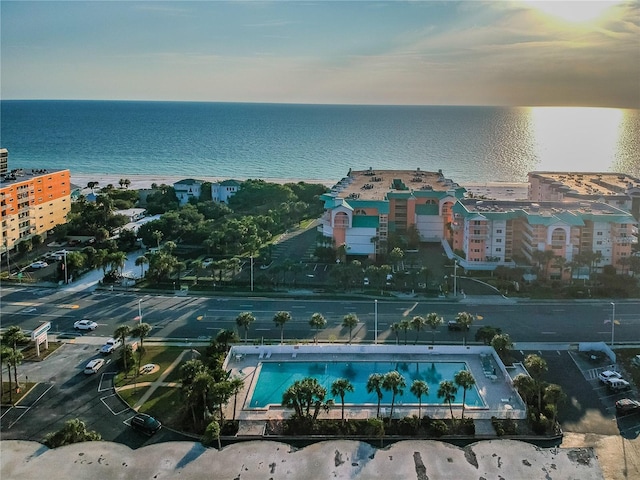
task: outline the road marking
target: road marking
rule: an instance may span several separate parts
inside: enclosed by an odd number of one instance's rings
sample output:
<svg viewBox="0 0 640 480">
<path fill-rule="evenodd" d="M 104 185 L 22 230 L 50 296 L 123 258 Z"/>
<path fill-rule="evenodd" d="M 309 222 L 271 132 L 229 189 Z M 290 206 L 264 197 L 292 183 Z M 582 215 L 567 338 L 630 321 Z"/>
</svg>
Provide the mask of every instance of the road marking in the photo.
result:
<svg viewBox="0 0 640 480">
<path fill-rule="evenodd" d="M 412 306 L 404 311 L 403 316 L 405 317 L 407 316 L 417 307 L 418 303 L 419 302 L 415 302 Z"/>
<path fill-rule="evenodd" d="M 30 405 L 25 409 L 24 413 L 21 414 L 14 422 L 9 425 L 8 429 L 9 429 L 14 425 L 32 408 L 49 390 L 53 388 L 54 385 L 52 385 L 44 392 Z"/>
<path fill-rule="evenodd" d="M 541 332 L 541 334 L 550 335 L 554 335 L 558 333 L 556 332 Z"/>
</svg>

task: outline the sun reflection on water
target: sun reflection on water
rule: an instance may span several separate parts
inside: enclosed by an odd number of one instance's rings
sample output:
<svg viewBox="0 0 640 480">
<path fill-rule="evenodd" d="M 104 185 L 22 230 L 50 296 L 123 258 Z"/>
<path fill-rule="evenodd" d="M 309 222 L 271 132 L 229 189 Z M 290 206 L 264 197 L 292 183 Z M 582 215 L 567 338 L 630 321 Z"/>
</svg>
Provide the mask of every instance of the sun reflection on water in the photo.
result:
<svg viewBox="0 0 640 480">
<path fill-rule="evenodd" d="M 608 108 L 570 107 L 531 107 L 530 114 L 534 140 L 534 149 L 538 162 L 537 170 L 557 171 L 559 166 L 568 171 L 607 171 L 615 162 L 624 114 L 624 110 Z"/>
</svg>

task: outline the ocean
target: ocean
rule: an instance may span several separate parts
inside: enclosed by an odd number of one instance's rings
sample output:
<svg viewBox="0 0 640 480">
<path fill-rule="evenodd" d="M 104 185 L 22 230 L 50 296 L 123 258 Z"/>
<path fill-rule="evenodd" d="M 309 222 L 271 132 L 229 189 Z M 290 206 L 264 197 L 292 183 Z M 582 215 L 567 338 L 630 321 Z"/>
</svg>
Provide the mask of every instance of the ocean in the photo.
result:
<svg viewBox="0 0 640 480">
<path fill-rule="evenodd" d="M 70 169 L 72 174 L 146 174 L 195 177 L 338 180 L 351 169 L 406 169 L 439 170 L 458 183 L 497 182 L 525 182 L 528 171 L 616 171 L 640 177 L 640 109 L 549 107 L 379 106 L 107 101 L 37 101 L 5 100 L 0 102 L 0 146 L 9 150 L 9 168 Z"/>
</svg>

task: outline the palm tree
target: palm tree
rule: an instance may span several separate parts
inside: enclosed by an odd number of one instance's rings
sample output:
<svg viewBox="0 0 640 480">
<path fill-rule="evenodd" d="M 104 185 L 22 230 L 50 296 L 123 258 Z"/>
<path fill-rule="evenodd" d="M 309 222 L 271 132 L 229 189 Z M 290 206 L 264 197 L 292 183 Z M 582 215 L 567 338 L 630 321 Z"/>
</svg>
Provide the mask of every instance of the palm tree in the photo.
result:
<svg viewBox="0 0 640 480">
<path fill-rule="evenodd" d="M 552 421 L 555 429 L 555 427 L 558 409 L 558 405 L 563 402 L 566 398 L 566 394 L 563 392 L 562 387 L 556 384 L 549 384 L 544 391 L 544 400 L 546 404 L 548 409 L 552 410 Z"/>
<path fill-rule="evenodd" d="M 394 322 L 390 327 L 391 332 L 395 334 L 396 340 L 396 345 L 400 344 L 399 343 L 399 335 L 401 327 L 400 323 L 398 322 Z"/>
<path fill-rule="evenodd" d="M 513 381 L 513 385 L 517 390 L 520 395 L 527 405 L 530 405 L 531 401 L 535 395 L 536 389 L 536 384 L 532 377 L 526 374 L 521 373 L 516 376 Z"/>
<path fill-rule="evenodd" d="M 59 431 L 52 433 L 50 433 L 45 436 L 44 443 L 48 448 L 55 448 L 66 445 L 89 441 L 97 441 L 101 440 L 101 435 L 97 432 L 88 430 L 85 423 L 77 418 L 67 421 Z"/>
<path fill-rule="evenodd" d="M 218 444 L 218 450 L 222 450 L 220 436 L 221 431 L 219 423 L 215 419 L 208 424 L 205 430 L 202 441 L 203 445 L 207 447 L 212 445 L 215 438 Z"/>
<path fill-rule="evenodd" d="M 416 345 L 418 341 L 419 333 L 422 328 L 425 324 L 425 319 L 421 316 L 417 315 L 412 318 L 411 322 L 411 326 L 416 332 L 416 337 L 414 343 L 414 345 Z"/>
<path fill-rule="evenodd" d="M 276 325 L 280 327 L 281 335 L 281 344 L 283 344 L 283 332 L 285 323 L 286 323 L 292 319 L 290 312 L 286 311 L 278 311 L 274 316 L 273 320 Z"/>
<path fill-rule="evenodd" d="M 346 392 L 354 392 L 354 387 L 348 379 L 343 378 L 339 378 L 333 382 L 331 388 L 331 394 L 335 397 L 339 396 L 341 400 L 341 416 L 342 422 L 344 425 L 344 406 L 345 404 L 344 399 Z"/>
<path fill-rule="evenodd" d="M 349 329 L 349 344 L 351 344 L 352 340 L 352 331 L 354 327 L 358 324 L 359 320 L 356 314 L 354 313 L 348 313 L 350 314 L 346 314 L 343 318 L 342 326 Z"/>
<path fill-rule="evenodd" d="M 466 345 L 466 340 L 467 334 L 473 322 L 474 318 L 470 313 L 466 312 L 459 312 L 456 316 L 456 321 L 462 330 L 464 335 L 463 338 L 463 345 Z"/>
<path fill-rule="evenodd" d="M 379 418 L 380 414 L 380 406 L 381 400 L 383 396 L 382 389 L 382 384 L 384 379 L 384 375 L 378 373 L 374 373 L 369 376 L 366 386 L 367 393 L 371 393 L 375 391 L 377 398 L 377 409 L 376 418 Z"/>
<path fill-rule="evenodd" d="M 502 360 L 506 363 L 506 359 L 509 355 L 509 353 L 513 346 L 513 342 L 510 340 L 510 336 L 507 334 L 496 334 L 491 340 L 490 344 L 496 351 Z"/>
<path fill-rule="evenodd" d="M 462 408 L 461 419 L 464 419 L 465 404 L 466 398 L 466 392 L 472 388 L 476 383 L 474 378 L 470 372 L 466 370 L 461 370 L 454 375 L 454 381 L 456 385 L 463 388 L 463 395 Z"/>
<path fill-rule="evenodd" d="M 118 271 L 122 274 L 127 258 L 126 252 L 119 251 L 118 252 L 114 252 L 109 255 L 109 262 L 112 268 L 113 269 Z"/>
<path fill-rule="evenodd" d="M 316 331 L 314 340 L 317 345 L 318 335 L 319 329 L 324 328 L 327 322 L 322 314 L 315 312 L 311 317 L 309 323 L 312 328 L 315 328 Z"/>
<path fill-rule="evenodd" d="M 149 261 L 147 257 L 143 255 L 141 256 L 136 258 L 135 263 L 136 266 L 140 266 L 141 270 L 141 273 L 140 278 L 142 279 L 144 276 L 144 265 L 149 263 Z"/>
<path fill-rule="evenodd" d="M 11 358 L 14 352 L 10 347 L 4 345 L 0 347 L 0 373 L 2 370 L 2 365 L 7 364 L 7 368 L 9 383 L 9 401 L 12 405 L 12 393 L 13 387 L 11 375 Z M 0 375 L 0 400 L 3 393 L 3 383 Z"/>
<path fill-rule="evenodd" d="M 421 418 L 421 397 L 424 395 L 428 395 L 429 391 L 429 388 L 427 383 L 421 380 L 414 380 L 410 388 L 411 393 L 417 397 L 419 401 L 419 413 L 418 418 Z"/>
<path fill-rule="evenodd" d="M 126 377 L 128 373 L 127 364 L 127 352 L 126 339 L 131 333 L 131 328 L 127 324 L 121 325 L 116 328 L 113 335 L 115 338 L 120 340 L 123 346 L 122 352 L 123 364 L 124 368 L 125 376 Z"/>
<path fill-rule="evenodd" d="M 443 401 L 449 404 L 452 421 L 454 421 L 454 418 L 452 408 L 452 403 L 455 399 L 458 388 L 454 383 L 448 380 L 440 381 L 439 388 L 437 394 L 437 398 L 443 398 Z"/>
<path fill-rule="evenodd" d="M 242 378 L 238 377 L 232 377 L 229 381 L 231 392 L 234 397 L 234 405 L 233 416 L 232 420 L 235 421 L 237 401 L 237 397 L 240 392 L 244 386 L 244 382 Z"/>
<path fill-rule="evenodd" d="M 156 245 L 159 250 L 160 247 L 160 242 L 164 236 L 162 232 L 158 230 L 156 230 L 151 233 L 152 240 L 153 238 L 156 242 Z"/>
<path fill-rule="evenodd" d="M 538 411 L 539 413 L 541 409 L 542 385 L 542 375 L 548 371 L 547 361 L 535 354 L 530 354 L 525 357 L 524 364 L 528 372 L 535 381 L 537 391 Z"/>
<path fill-rule="evenodd" d="M 427 314 L 425 319 L 425 323 L 431 328 L 432 332 L 432 346 L 435 342 L 435 333 L 437 328 L 442 325 L 444 321 L 443 317 L 434 312 Z"/>
<path fill-rule="evenodd" d="M 392 392 L 392 398 L 390 414 L 390 422 L 393 417 L 393 414 L 395 399 L 398 394 L 402 395 L 404 391 L 404 387 L 406 386 L 405 379 L 399 372 L 395 371 L 391 371 L 384 375 L 382 385 L 383 389 L 387 390 Z"/>
<path fill-rule="evenodd" d="M 197 259 L 191 262 L 191 268 L 193 269 L 195 277 L 195 284 L 199 283 L 198 282 L 199 273 L 202 268 L 203 261 Z"/>
<path fill-rule="evenodd" d="M 27 337 L 20 326 L 15 325 L 10 327 L 2 334 L 1 343 L 8 346 L 12 349 L 12 353 L 8 358 L 9 365 L 14 367 L 15 386 L 17 390 L 19 387 L 17 375 L 17 366 L 22 362 L 23 356 L 21 352 L 18 352 L 17 347 L 18 343 L 25 341 Z M 9 375 L 10 377 L 10 370 Z"/>
<path fill-rule="evenodd" d="M 147 323 L 142 322 L 137 324 L 132 328 L 130 333 L 131 335 L 140 339 L 140 343 L 139 350 L 144 351 L 143 340 L 148 336 L 151 331 L 152 327 L 151 325 Z"/>
<path fill-rule="evenodd" d="M 410 328 L 411 328 L 411 324 L 409 320 L 408 319 L 404 319 L 399 322 L 400 329 L 404 331 L 404 345 L 407 345 L 407 333 Z"/>
<path fill-rule="evenodd" d="M 255 321 L 255 317 L 253 316 L 251 312 L 241 312 L 236 319 L 236 323 L 239 328 L 243 328 L 245 333 L 245 337 L 244 341 L 247 342 L 248 330 L 250 325 Z"/>
</svg>

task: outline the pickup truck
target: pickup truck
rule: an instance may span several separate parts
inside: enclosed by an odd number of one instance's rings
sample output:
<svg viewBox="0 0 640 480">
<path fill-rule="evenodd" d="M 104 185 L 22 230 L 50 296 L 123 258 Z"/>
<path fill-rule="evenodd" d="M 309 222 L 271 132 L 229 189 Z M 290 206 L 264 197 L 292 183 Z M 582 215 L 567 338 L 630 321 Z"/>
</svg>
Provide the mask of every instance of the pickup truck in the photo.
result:
<svg viewBox="0 0 640 480">
<path fill-rule="evenodd" d="M 111 338 L 101 347 L 100 352 L 100 353 L 105 354 L 111 354 L 115 350 L 122 345 L 121 339 L 117 339 Z"/>
</svg>

